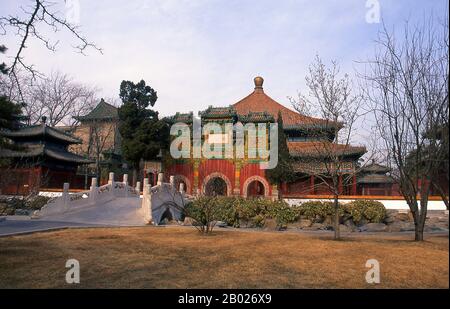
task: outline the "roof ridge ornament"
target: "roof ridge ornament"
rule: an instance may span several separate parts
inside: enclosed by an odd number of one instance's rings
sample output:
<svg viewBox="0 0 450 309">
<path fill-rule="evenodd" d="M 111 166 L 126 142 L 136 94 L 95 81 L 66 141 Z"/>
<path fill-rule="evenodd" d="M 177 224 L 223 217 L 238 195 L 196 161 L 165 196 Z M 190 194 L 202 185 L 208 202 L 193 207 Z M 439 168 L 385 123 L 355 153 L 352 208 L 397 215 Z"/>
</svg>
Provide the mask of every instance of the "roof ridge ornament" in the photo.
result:
<svg viewBox="0 0 450 309">
<path fill-rule="evenodd" d="M 255 92 L 264 92 L 263 90 L 263 86 L 264 80 L 261 76 L 258 76 L 254 78 L 255 90 Z"/>
</svg>

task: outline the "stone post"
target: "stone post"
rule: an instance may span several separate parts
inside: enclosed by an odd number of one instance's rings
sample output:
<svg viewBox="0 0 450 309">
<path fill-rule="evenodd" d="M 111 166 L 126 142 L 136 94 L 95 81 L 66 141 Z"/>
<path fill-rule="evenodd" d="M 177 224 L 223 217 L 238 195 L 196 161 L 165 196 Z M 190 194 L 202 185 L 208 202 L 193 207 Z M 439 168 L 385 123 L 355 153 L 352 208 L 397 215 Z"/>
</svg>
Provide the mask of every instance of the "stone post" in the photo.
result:
<svg viewBox="0 0 450 309">
<path fill-rule="evenodd" d="M 62 192 L 63 202 L 64 208 L 66 209 L 68 208 L 69 200 L 69 183 L 64 183 L 63 186 L 63 194 Z"/>
<path fill-rule="evenodd" d="M 149 178 L 144 178 L 143 183 L 143 194 L 145 194 L 145 191 L 146 187 L 150 186 L 149 185 Z"/>
<path fill-rule="evenodd" d="M 171 186 L 171 187 L 175 187 L 175 177 L 174 176 L 170 176 L 169 178 L 169 182 Z"/>
<path fill-rule="evenodd" d="M 90 202 L 93 204 L 95 204 L 97 197 L 97 178 L 93 177 L 91 180 L 90 195 L 89 193 Z"/>
<path fill-rule="evenodd" d="M 181 181 L 179 187 L 179 192 L 182 194 L 184 194 L 184 189 L 185 191 L 184 185 L 183 181 L 182 183 Z"/>
<path fill-rule="evenodd" d="M 160 186 L 163 182 L 163 181 L 164 174 L 163 173 L 159 173 L 158 175 L 158 179 L 157 184 L 158 185 Z"/>
<path fill-rule="evenodd" d="M 108 184 L 113 185 L 114 183 L 114 174 L 115 173 L 111 172 L 110 171 L 109 176 Z"/>
<path fill-rule="evenodd" d="M 128 174 L 123 174 L 123 178 L 122 182 L 124 185 L 124 196 L 127 197 L 128 197 Z"/>
<path fill-rule="evenodd" d="M 141 182 L 139 181 L 136 182 L 136 186 L 135 188 L 136 192 L 138 195 L 139 197 L 140 193 Z"/>
</svg>

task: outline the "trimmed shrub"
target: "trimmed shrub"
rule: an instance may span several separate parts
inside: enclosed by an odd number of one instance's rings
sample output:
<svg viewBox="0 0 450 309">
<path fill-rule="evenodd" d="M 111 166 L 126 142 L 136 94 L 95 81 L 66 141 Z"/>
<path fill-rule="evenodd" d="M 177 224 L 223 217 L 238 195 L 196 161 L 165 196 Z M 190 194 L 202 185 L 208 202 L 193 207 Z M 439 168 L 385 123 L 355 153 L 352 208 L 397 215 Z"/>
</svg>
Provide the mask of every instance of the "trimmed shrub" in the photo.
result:
<svg viewBox="0 0 450 309">
<path fill-rule="evenodd" d="M 275 219 L 279 228 L 285 227 L 287 223 L 295 222 L 299 217 L 300 213 L 297 207 L 290 207 L 286 202 L 280 201 L 271 201 L 267 199 L 261 199 L 257 198 L 253 199 L 247 199 L 240 197 L 217 197 L 216 200 L 218 211 L 218 220 L 226 222 L 229 225 L 235 227 L 240 227 L 244 224 L 245 226 L 258 227 L 264 226 L 265 218 L 270 218 Z"/>
<path fill-rule="evenodd" d="M 345 211 L 349 213 L 352 217 L 353 221 L 357 224 L 361 222 L 363 218 L 364 219 L 371 223 L 381 223 L 385 219 L 386 215 L 386 210 L 384 206 L 381 202 L 370 200 L 356 200 L 345 204 Z"/>
<path fill-rule="evenodd" d="M 294 222 L 298 220 L 300 216 L 300 213 L 297 206 L 289 206 L 286 202 L 282 201 L 276 201 L 274 202 L 273 203 L 273 207 L 270 211 L 270 217 L 276 220 L 278 228 L 284 228 L 286 227 L 288 223 L 290 223 Z"/>
<path fill-rule="evenodd" d="M 220 214 L 219 210 L 220 206 L 217 201 L 217 198 L 211 197 L 202 196 L 197 198 L 189 204 L 185 206 L 185 215 L 192 218 L 194 222 L 193 226 L 194 225 L 201 233 L 206 234 L 211 233 L 215 225 L 216 221 L 220 220 Z"/>
<path fill-rule="evenodd" d="M 334 202 L 311 201 L 302 203 L 298 206 L 300 215 L 304 216 L 309 219 L 314 219 L 320 217 L 322 221 L 329 216 L 334 216 L 335 212 Z M 344 210 L 341 204 L 339 204 L 339 215 L 342 216 L 344 215 Z"/>
</svg>

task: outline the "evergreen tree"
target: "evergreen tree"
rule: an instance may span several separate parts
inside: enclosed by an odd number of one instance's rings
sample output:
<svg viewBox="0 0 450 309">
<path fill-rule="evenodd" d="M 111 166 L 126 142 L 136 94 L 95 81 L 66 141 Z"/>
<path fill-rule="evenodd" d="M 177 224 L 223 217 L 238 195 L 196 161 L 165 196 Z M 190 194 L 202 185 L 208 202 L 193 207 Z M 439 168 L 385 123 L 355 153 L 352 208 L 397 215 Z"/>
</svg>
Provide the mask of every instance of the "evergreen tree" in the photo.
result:
<svg viewBox="0 0 450 309">
<path fill-rule="evenodd" d="M 22 113 L 22 105 L 11 102 L 5 94 L 1 93 L 0 96 L 0 132 L 3 130 L 12 130 L 16 129 L 20 126 L 20 122 L 23 118 Z M 8 142 L 7 139 L 3 138 L 0 133 L 0 148 L 13 148 L 13 145 Z M 5 63 L 0 63 L 0 74 L 7 74 L 8 70 Z M 0 45 L 0 53 L 5 53 L 6 49 L 5 45 Z"/>
<path fill-rule="evenodd" d="M 8 72 L 8 70 L 5 63 L 3 62 L 1 63 L 0 64 L 0 73 L 3 74 L 7 74 Z M 4 45 L 0 45 L 0 53 L 5 53 L 7 49 Z"/>
<path fill-rule="evenodd" d="M 166 147 L 168 141 L 169 133 L 168 125 L 164 121 L 159 119 L 157 112 L 149 108 L 149 106 L 153 107 L 157 99 L 157 94 L 155 90 L 146 84 L 144 80 L 136 84 L 130 81 L 122 81 L 120 88 L 120 94 L 123 104 L 119 107 L 118 112 L 120 120 L 119 129 L 122 139 L 122 152 L 126 161 L 130 163 L 134 171 L 133 176 L 133 183 L 135 183 L 137 178 L 137 173 L 141 159 L 144 160 L 151 160 L 156 158 L 160 151 Z"/>
<path fill-rule="evenodd" d="M 272 184 L 278 184 L 279 196 L 281 196 L 281 184 L 284 182 L 290 183 L 289 182 L 295 181 L 296 176 L 293 167 L 293 160 L 289 153 L 289 151 L 287 143 L 287 139 L 284 132 L 282 115 L 279 110 L 277 122 L 278 124 L 278 163 L 275 168 L 266 170 L 266 176 Z"/>
</svg>

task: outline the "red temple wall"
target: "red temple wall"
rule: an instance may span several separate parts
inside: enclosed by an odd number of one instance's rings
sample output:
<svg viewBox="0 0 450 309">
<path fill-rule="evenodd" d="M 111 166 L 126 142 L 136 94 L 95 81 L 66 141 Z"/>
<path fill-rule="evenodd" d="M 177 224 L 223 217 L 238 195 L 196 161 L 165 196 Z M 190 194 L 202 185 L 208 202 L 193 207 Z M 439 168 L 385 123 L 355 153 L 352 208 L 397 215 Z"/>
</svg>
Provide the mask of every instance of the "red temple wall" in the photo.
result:
<svg viewBox="0 0 450 309">
<path fill-rule="evenodd" d="M 185 177 L 189 180 L 190 184 L 191 185 L 187 187 L 189 188 L 185 188 L 187 194 L 193 194 L 194 175 L 193 174 L 193 165 L 191 164 L 185 163 L 183 164 L 174 164 L 170 166 L 165 169 L 165 177 L 181 175 Z M 165 180 L 168 181 L 168 179 Z"/>
<path fill-rule="evenodd" d="M 235 183 L 235 176 L 234 178 L 235 170 L 235 166 L 234 162 L 227 160 L 212 159 L 201 162 L 198 169 L 199 174 L 198 177 L 199 181 L 198 185 L 201 190 L 203 185 L 204 178 L 213 173 L 221 173 L 227 177 L 231 184 L 231 190 L 233 190 Z"/>
<path fill-rule="evenodd" d="M 245 191 L 244 193 L 245 188 L 244 187 L 245 181 L 249 178 L 253 176 L 259 176 L 265 179 L 269 185 L 269 190 L 268 194 L 271 195 L 272 193 L 271 187 L 269 182 L 265 176 L 265 170 L 260 168 L 260 165 L 257 163 L 249 163 L 242 167 L 240 171 L 240 176 L 239 180 L 240 184 L 240 189 L 241 195 L 244 195 Z"/>
</svg>

